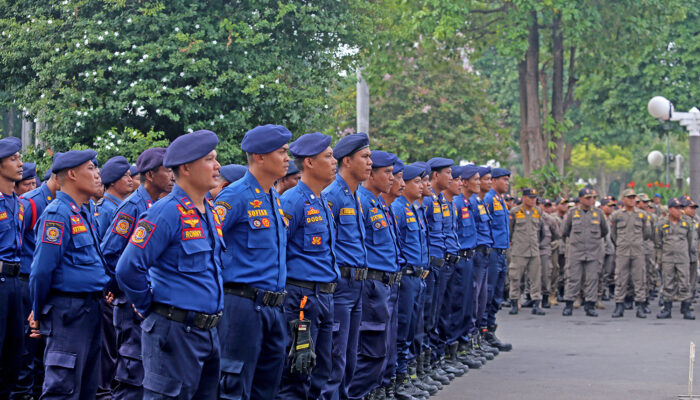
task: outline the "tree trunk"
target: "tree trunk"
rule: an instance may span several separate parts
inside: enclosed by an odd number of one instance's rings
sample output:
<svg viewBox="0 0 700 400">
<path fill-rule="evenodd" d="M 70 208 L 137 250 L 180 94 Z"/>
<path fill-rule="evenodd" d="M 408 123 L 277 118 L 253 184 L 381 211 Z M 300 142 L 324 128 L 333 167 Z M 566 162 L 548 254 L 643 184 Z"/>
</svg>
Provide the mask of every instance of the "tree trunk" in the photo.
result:
<svg viewBox="0 0 700 400">
<path fill-rule="evenodd" d="M 561 29 L 561 13 L 557 13 L 554 18 L 552 32 L 552 52 L 553 64 L 551 110 L 553 120 L 555 124 L 555 130 L 552 136 L 555 144 L 554 157 L 556 167 L 560 174 L 564 172 L 565 147 L 564 134 L 562 127 L 564 121 L 565 109 L 563 94 L 564 88 L 564 78 L 563 73 L 564 69 L 563 36 Z"/>
<path fill-rule="evenodd" d="M 527 126 L 527 93 L 525 85 L 527 68 L 526 64 L 526 60 L 523 59 L 518 65 L 519 82 L 520 112 L 521 129 L 520 130 L 520 144 L 525 176 L 529 176 L 531 171 L 528 147 L 528 142 L 526 126 Z"/>
<path fill-rule="evenodd" d="M 527 104 L 526 139 L 528 143 L 527 149 L 529 166 L 525 168 L 527 177 L 534 170 L 541 168 L 545 164 L 544 145 L 541 130 L 541 122 L 539 100 L 539 81 L 538 77 L 539 65 L 539 31 L 536 11 L 531 11 L 531 24 L 529 28 L 528 43 L 528 48 L 526 54 L 525 88 L 526 92 L 525 100 Z"/>
</svg>

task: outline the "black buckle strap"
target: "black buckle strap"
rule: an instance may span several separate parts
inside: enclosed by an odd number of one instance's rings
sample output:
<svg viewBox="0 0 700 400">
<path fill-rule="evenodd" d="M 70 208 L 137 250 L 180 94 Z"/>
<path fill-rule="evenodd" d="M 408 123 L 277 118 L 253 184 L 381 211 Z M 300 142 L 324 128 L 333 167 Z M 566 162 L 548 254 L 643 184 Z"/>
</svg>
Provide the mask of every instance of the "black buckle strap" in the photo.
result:
<svg viewBox="0 0 700 400">
<path fill-rule="evenodd" d="M 444 258 L 432 257 L 430 257 L 430 265 L 434 267 L 440 268 L 440 267 L 444 266 L 445 260 Z"/>
<path fill-rule="evenodd" d="M 492 251 L 494 251 L 501 255 L 506 255 L 508 249 L 493 248 Z"/>
<path fill-rule="evenodd" d="M 332 294 L 336 291 L 337 283 L 335 282 L 325 283 L 321 283 L 306 281 L 302 281 L 290 278 L 287 279 L 287 284 L 296 286 L 308 289 L 315 291 L 318 289 L 319 292 L 326 294 Z"/>
<path fill-rule="evenodd" d="M 485 255 L 489 255 L 492 249 L 484 245 L 479 245 L 475 248 L 475 252 L 479 252 Z"/>
<path fill-rule="evenodd" d="M 460 257 L 469 259 L 473 258 L 475 251 L 474 249 L 468 249 L 464 250 L 459 250 L 459 255 Z"/>
<path fill-rule="evenodd" d="M 20 268 L 20 263 L 14 262 L 12 262 L 0 261 L 0 274 L 2 274 L 6 276 L 7 277 L 15 277 L 19 274 Z"/>
<path fill-rule="evenodd" d="M 446 262 L 451 264 L 455 264 L 459 261 L 460 257 L 456 255 L 447 253 L 445 255 L 445 260 Z"/>
<path fill-rule="evenodd" d="M 371 279 L 379 281 L 390 286 L 400 281 L 401 277 L 401 273 L 392 273 L 373 269 L 369 269 L 367 273 L 367 279 Z"/>
<path fill-rule="evenodd" d="M 343 266 L 339 267 L 341 274 L 342 278 L 359 280 L 360 281 L 367 279 L 368 268 L 352 267 Z"/>
<path fill-rule="evenodd" d="M 151 312 L 161 315 L 170 320 L 181 323 L 187 323 L 188 314 L 192 313 L 192 324 L 197 328 L 206 330 L 214 328 L 219 322 L 223 314 L 221 311 L 215 314 L 209 314 L 198 312 L 189 311 L 165 304 L 157 303 L 153 303 L 151 307 Z"/>
<path fill-rule="evenodd" d="M 259 292 L 263 292 L 262 304 L 266 306 L 277 307 L 282 305 L 286 296 L 286 292 L 278 292 L 264 291 L 245 284 L 237 283 L 226 283 L 224 286 L 224 293 L 230 294 L 250 299 L 256 302 Z"/>
</svg>

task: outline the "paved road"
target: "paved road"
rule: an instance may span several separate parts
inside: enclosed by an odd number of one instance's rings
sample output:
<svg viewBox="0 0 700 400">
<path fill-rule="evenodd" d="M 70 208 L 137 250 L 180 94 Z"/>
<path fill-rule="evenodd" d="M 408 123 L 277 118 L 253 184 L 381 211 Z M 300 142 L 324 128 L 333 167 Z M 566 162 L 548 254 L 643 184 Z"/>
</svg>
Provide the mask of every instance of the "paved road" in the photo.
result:
<svg viewBox="0 0 700 400">
<path fill-rule="evenodd" d="M 678 394 L 687 394 L 689 344 L 692 340 L 700 347 L 700 319 L 693 321 L 683 320 L 679 313 L 679 305 L 674 305 L 672 320 L 659 320 L 654 317 L 660 308 L 652 306 L 653 313 L 645 320 L 635 318 L 633 311 L 627 311 L 623 319 L 611 319 L 613 303 L 608 301 L 606 310 L 599 310 L 600 316 L 596 318 L 585 317 L 582 309 L 575 310 L 572 317 L 561 317 L 562 305 L 550 309 L 545 317 L 532 316 L 529 309 L 523 309 L 520 314 L 511 317 L 505 309 L 499 313 L 499 336 L 514 345 L 514 350 L 500 355 L 479 370 L 472 370 L 466 375 L 455 380 L 434 398 L 442 400 L 486 399 L 495 400 L 526 400 L 633 399 L 676 399 Z M 700 394 L 700 373 L 696 373 L 697 388 L 694 392 Z M 700 306 L 694 305 L 700 316 Z M 700 359 L 697 366 L 700 370 Z"/>
</svg>

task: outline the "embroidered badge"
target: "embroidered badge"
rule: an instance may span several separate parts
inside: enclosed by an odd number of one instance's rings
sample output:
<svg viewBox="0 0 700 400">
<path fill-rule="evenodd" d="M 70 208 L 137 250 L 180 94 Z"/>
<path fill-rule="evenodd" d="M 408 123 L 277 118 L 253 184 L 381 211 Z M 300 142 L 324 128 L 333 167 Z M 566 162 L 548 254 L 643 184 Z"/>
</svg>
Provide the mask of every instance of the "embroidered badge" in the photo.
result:
<svg viewBox="0 0 700 400">
<path fill-rule="evenodd" d="M 18 215 L 20 222 L 22 222 L 24 218 L 24 206 L 21 202 L 19 205 L 19 215 Z"/>
<path fill-rule="evenodd" d="M 218 206 L 218 204 L 214 209 L 215 213 L 222 221 L 225 219 L 227 212 L 226 208 L 222 206 Z"/>
<path fill-rule="evenodd" d="M 462 207 L 461 209 L 462 215 L 462 219 L 466 219 L 470 218 L 469 212 L 469 208 L 467 207 Z"/>
<path fill-rule="evenodd" d="M 64 225 L 62 222 L 47 220 L 44 223 L 43 229 L 42 242 L 57 245 L 61 245 L 62 241 L 63 229 Z"/>
<path fill-rule="evenodd" d="M 178 211 L 184 216 L 191 215 L 195 215 L 195 211 L 192 209 L 189 210 L 182 206 L 183 205 L 178 204 L 177 207 Z"/>
<path fill-rule="evenodd" d="M 130 242 L 138 247 L 143 249 L 150 239 L 156 227 L 157 226 L 144 219 L 141 219 L 138 223 L 135 230 L 130 239 Z"/>
<path fill-rule="evenodd" d="M 261 222 L 263 226 L 267 228 L 270 227 L 270 220 L 267 218 L 262 218 Z"/>
<path fill-rule="evenodd" d="M 260 209 L 256 210 L 249 210 L 247 211 L 249 219 L 250 218 L 255 217 L 259 217 L 268 216 L 268 213 L 266 209 Z"/>
<path fill-rule="evenodd" d="M 309 207 L 306 213 L 307 216 L 316 215 L 320 214 L 320 211 L 317 209 L 313 207 Z"/>
<path fill-rule="evenodd" d="M 262 206 L 262 201 L 256 199 L 256 200 L 248 203 L 254 208 L 260 208 L 261 204 Z"/>
<path fill-rule="evenodd" d="M 188 197 L 182 197 L 180 201 L 182 202 L 187 209 L 193 209 L 194 207 L 194 206 Z"/>
<path fill-rule="evenodd" d="M 149 209 L 152 205 L 153 204 L 151 200 L 146 200 L 147 209 L 148 207 Z"/>
<path fill-rule="evenodd" d="M 71 232 L 73 235 L 82 233 L 87 232 L 87 228 L 84 223 L 82 219 L 79 215 L 73 215 L 70 217 L 71 223 Z"/>
<path fill-rule="evenodd" d="M 2 211 L 1 213 L 0 211 L 0 220 L 4 220 L 8 219 L 8 215 L 6 211 Z"/>
<path fill-rule="evenodd" d="M 320 236 L 313 236 L 312 239 L 311 244 L 314 245 L 321 245 L 322 243 L 322 237 Z"/>
<path fill-rule="evenodd" d="M 132 226 L 136 219 L 130 215 L 126 214 L 122 212 L 119 212 L 113 226 L 112 231 L 114 233 L 128 239 L 129 234 Z"/>
<path fill-rule="evenodd" d="M 260 219 L 253 219 L 252 223 L 255 228 L 260 228 L 262 225 L 262 221 L 261 223 Z"/>
<path fill-rule="evenodd" d="M 71 210 L 77 213 L 79 212 L 79 208 L 73 203 L 71 201 L 70 206 Z"/>
<path fill-rule="evenodd" d="M 353 208 L 341 208 L 340 211 L 339 215 L 356 215 L 355 209 Z"/>
</svg>

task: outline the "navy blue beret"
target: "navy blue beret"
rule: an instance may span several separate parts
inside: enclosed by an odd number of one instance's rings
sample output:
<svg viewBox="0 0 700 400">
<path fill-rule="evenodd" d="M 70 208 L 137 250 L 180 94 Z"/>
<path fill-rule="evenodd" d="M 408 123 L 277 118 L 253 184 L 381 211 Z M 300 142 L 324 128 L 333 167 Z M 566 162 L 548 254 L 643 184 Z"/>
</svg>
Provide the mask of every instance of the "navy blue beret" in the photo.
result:
<svg viewBox="0 0 700 400">
<path fill-rule="evenodd" d="M 45 182 L 51 177 L 52 173 L 52 169 L 50 167 L 45 173 L 42 181 Z"/>
<path fill-rule="evenodd" d="M 455 179 L 455 178 L 459 178 L 461 175 L 461 174 L 463 167 L 461 166 L 453 166 L 451 169 L 452 178 Z"/>
<path fill-rule="evenodd" d="M 469 164 L 462 167 L 461 175 L 460 175 L 462 179 L 468 180 L 469 179 L 473 176 L 478 173 L 478 168 L 480 168 L 473 164 Z"/>
<path fill-rule="evenodd" d="M 108 185 L 115 182 L 123 177 L 129 170 L 131 166 L 127 160 L 124 156 L 116 156 L 109 159 L 104 165 L 101 169 L 100 173 L 103 185 Z"/>
<path fill-rule="evenodd" d="M 286 175 L 285 173 L 285 177 L 288 176 L 299 173 L 300 172 L 293 160 L 291 160 L 289 161 L 289 165 Z"/>
<path fill-rule="evenodd" d="M 393 174 L 395 175 L 405 170 L 405 165 L 397 156 L 397 158 L 394 164 Z"/>
<path fill-rule="evenodd" d="M 504 176 L 511 176 L 511 172 L 509 170 L 502 168 L 493 168 L 491 171 L 492 178 L 498 178 Z"/>
<path fill-rule="evenodd" d="M 454 166 L 454 161 L 449 159 L 438 157 L 430 159 L 427 163 L 429 167 L 430 167 L 432 171 L 440 170 L 440 169 L 452 166 L 453 164 Z"/>
<path fill-rule="evenodd" d="M 31 162 L 27 162 L 23 163 L 23 168 L 22 181 L 25 180 L 36 177 L 36 164 Z"/>
<path fill-rule="evenodd" d="M 137 172 L 141 174 L 150 171 L 163 165 L 163 160 L 167 151 L 166 148 L 158 147 L 153 147 L 155 148 L 150 148 L 141 153 L 138 158 L 136 164 L 137 168 Z"/>
<path fill-rule="evenodd" d="M 311 157 L 316 155 L 327 149 L 331 142 L 331 136 L 323 134 L 319 132 L 315 132 L 302 135 L 302 136 L 289 145 L 290 153 L 295 157 Z"/>
<path fill-rule="evenodd" d="M 359 150 L 369 147 L 369 139 L 367 133 L 357 133 L 355 134 L 351 134 L 344 137 L 339 140 L 333 149 L 334 153 L 334 157 L 339 160 L 354 153 Z"/>
<path fill-rule="evenodd" d="M 410 165 L 416 166 L 423 169 L 422 174 L 421 172 L 421 177 L 424 177 L 428 175 L 430 171 L 430 168 L 426 162 L 420 161 L 418 161 L 413 163 Z"/>
<path fill-rule="evenodd" d="M 97 167 L 99 167 L 99 163 L 96 155 L 92 160 L 91 160 L 93 164 Z"/>
<path fill-rule="evenodd" d="M 403 177 L 404 181 L 408 181 L 420 176 L 422 176 L 425 171 L 425 168 L 421 166 L 415 164 L 417 164 L 418 163 L 414 163 L 404 167 L 404 171 Z"/>
<path fill-rule="evenodd" d="M 481 178 L 488 174 L 491 174 L 491 168 L 489 167 L 480 167 L 482 166 L 478 167 L 478 172 Z"/>
<path fill-rule="evenodd" d="M 97 152 L 93 150 L 73 150 L 63 153 L 57 153 L 54 158 L 52 170 L 54 174 L 66 169 L 74 168 L 81 165 L 86 162 L 90 161 L 97 157 Z"/>
<path fill-rule="evenodd" d="M 13 155 L 21 150 L 22 144 L 21 140 L 16 137 L 8 137 L 6 138 L 0 139 L 0 158 L 5 158 Z"/>
<path fill-rule="evenodd" d="M 215 149 L 218 143 L 218 138 L 216 134 L 208 130 L 200 130 L 180 136 L 173 141 L 167 149 L 163 161 L 163 166 L 170 168 L 195 161 L 205 156 Z"/>
<path fill-rule="evenodd" d="M 392 166 L 398 160 L 397 156 L 391 153 L 386 152 L 377 150 L 372 152 L 371 156 L 372 164 L 372 169 Z"/>
<path fill-rule="evenodd" d="M 241 147 L 245 152 L 253 154 L 266 154 L 275 151 L 287 143 L 288 143 L 292 136 L 291 132 L 283 126 L 279 125 L 266 124 L 268 125 L 258 126 L 248 131 L 245 135 L 241 143 Z"/>
<path fill-rule="evenodd" d="M 137 176 L 139 172 L 138 171 L 138 167 L 135 165 L 131 165 L 129 169 L 129 173 L 130 172 L 132 177 Z"/>
<path fill-rule="evenodd" d="M 248 169 L 246 166 L 237 164 L 230 164 L 220 168 L 220 174 L 224 179 L 230 183 L 232 183 L 240 179 L 244 176 Z"/>
</svg>

